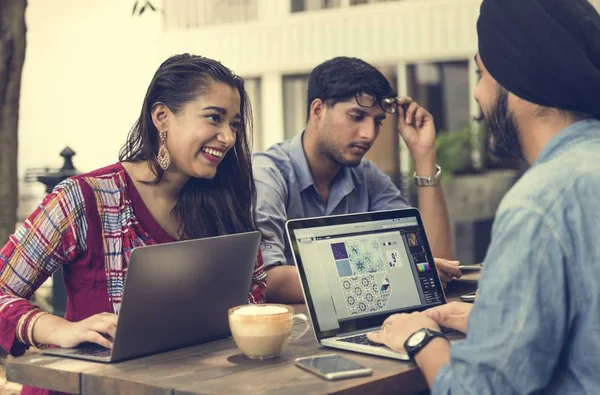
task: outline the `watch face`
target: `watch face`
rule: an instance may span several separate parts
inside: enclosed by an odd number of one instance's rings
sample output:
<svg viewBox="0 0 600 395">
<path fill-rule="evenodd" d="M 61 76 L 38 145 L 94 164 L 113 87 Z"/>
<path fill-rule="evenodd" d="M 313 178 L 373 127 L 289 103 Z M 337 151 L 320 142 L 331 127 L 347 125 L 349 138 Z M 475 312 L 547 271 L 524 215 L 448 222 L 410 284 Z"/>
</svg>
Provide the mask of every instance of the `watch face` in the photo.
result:
<svg viewBox="0 0 600 395">
<path fill-rule="evenodd" d="M 422 342 L 426 335 L 425 331 L 419 331 L 415 333 L 407 340 L 407 345 L 411 347 L 415 347 L 416 346 Z"/>
</svg>

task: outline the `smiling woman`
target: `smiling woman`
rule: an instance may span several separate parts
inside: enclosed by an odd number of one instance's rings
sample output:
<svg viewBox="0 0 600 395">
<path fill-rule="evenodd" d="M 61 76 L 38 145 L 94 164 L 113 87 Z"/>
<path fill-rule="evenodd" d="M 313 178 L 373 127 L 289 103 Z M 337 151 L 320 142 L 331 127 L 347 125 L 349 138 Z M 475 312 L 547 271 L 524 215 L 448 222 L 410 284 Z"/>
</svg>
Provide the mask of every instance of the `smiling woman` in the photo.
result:
<svg viewBox="0 0 600 395">
<path fill-rule="evenodd" d="M 50 345 L 73 347 L 83 342 L 94 342 L 109 348 L 114 334 L 131 250 L 138 246 L 257 230 L 254 215 L 255 193 L 248 142 L 251 126 L 251 111 L 243 80 L 217 61 L 199 56 L 184 54 L 171 57 L 160 66 L 149 85 L 139 117 L 130 132 L 117 163 L 64 181 L 55 188 L 0 251 L 0 345 L 14 356 L 22 355 L 28 347 Z M 69 301 L 64 319 L 49 314 L 28 302 L 35 291 L 52 273 L 62 267 Z M 263 303 L 266 281 L 262 259 L 259 253 L 248 300 L 252 303 Z M 34 393 L 35 389 L 25 388 L 23 393 Z"/>
</svg>

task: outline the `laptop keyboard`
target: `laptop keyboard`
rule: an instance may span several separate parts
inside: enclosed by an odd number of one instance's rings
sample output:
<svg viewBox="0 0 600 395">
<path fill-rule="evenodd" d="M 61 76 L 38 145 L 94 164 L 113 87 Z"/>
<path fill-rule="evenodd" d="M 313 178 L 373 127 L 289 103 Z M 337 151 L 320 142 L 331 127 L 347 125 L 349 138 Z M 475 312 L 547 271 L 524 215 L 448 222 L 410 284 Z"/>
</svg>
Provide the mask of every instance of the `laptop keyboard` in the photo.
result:
<svg viewBox="0 0 600 395">
<path fill-rule="evenodd" d="M 384 346 L 383 344 L 375 343 L 368 339 L 366 334 L 362 334 L 349 337 L 337 339 L 339 341 L 362 345 L 378 347 Z M 451 328 L 441 326 L 440 329 L 442 333 L 446 334 L 455 333 L 459 332 Z"/>
<path fill-rule="evenodd" d="M 380 347 L 384 346 L 383 344 L 375 343 L 368 339 L 366 334 L 360 334 L 362 335 L 358 335 L 339 339 L 336 340 L 355 344 L 357 344 L 369 346 Z"/>
</svg>

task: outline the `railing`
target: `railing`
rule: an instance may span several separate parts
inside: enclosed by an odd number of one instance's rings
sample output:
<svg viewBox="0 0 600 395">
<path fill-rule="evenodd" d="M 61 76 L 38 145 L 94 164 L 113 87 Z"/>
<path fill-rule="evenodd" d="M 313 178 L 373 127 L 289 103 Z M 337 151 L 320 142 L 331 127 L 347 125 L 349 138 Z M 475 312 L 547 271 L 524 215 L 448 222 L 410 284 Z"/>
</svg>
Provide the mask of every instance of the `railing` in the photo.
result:
<svg viewBox="0 0 600 395">
<path fill-rule="evenodd" d="M 245 22 L 257 20 L 258 16 L 258 0 L 164 0 L 165 24 L 165 29 L 185 29 L 237 22 Z"/>
</svg>

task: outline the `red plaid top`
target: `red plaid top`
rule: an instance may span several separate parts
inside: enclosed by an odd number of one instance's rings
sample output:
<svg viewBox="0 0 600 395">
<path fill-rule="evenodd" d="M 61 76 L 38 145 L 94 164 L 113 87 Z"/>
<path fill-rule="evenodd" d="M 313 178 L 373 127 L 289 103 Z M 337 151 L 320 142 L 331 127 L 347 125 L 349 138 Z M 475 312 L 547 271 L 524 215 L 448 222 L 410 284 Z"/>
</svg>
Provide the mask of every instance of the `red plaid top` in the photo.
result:
<svg viewBox="0 0 600 395">
<path fill-rule="evenodd" d="M 59 268 L 63 268 L 67 297 L 65 318 L 71 321 L 78 321 L 102 312 L 119 312 L 130 253 L 134 247 L 170 242 L 175 240 L 163 230 L 148 211 L 134 185 L 121 164 L 117 163 L 90 173 L 72 177 L 58 185 L 15 233 L 0 251 L 0 345 L 15 356 L 22 355 L 32 343 L 30 331 L 36 318 L 44 313 L 28 301 L 40 285 Z M 266 275 L 259 250 L 249 297 L 249 303 L 262 303 L 265 299 Z"/>
</svg>

